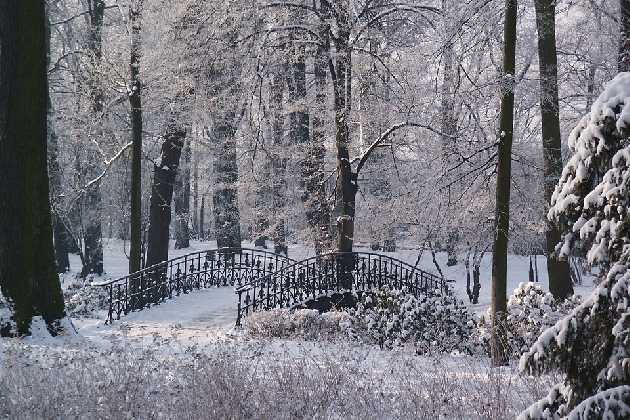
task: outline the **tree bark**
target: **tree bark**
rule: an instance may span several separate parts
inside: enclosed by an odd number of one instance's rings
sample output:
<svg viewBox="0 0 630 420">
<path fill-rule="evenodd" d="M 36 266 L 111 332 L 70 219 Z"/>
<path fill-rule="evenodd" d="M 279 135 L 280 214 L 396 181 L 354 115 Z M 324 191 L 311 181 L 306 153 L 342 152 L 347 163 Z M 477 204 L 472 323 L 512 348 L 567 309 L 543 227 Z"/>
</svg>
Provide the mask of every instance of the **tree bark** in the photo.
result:
<svg viewBox="0 0 630 420">
<path fill-rule="evenodd" d="M 130 76 L 128 91 L 130 109 L 132 140 L 131 183 L 130 193 L 131 197 L 130 214 L 130 237 L 129 274 L 141 270 L 142 238 L 142 221 L 141 206 L 142 184 L 141 179 L 142 165 L 142 126 L 141 83 L 139 75 L 140 45 L 139 41 L 140 23 L 140 8 L 142 4 L 142 0 L 135 0 L 129 8 L 129 18 L 131 26 L 131 35 Z"/>
<path fill-rule="evenodd" d="M 493 252 L 492 271 L 491 309 L 492 323 L 491 352 L 493 364 L 497 366 L 506 364 L 508 359 L 506 349 L 506 335 L 504 324 L 507 308 L 507 262 L 509 227 L 509 213 L 511 178 L 511 151 L 513 138 L 515 57 L 517 10 L 517 0 L 505 0 L 504 37 L 502 79 L 502 94 L 500 114 L 500 127 L 498 153 L 495 216 L 496 229 Z"/>
<path fill-rule="evenodd" d="M 173 189 L 179 166 L 181 155 L 185 140 L 186 128 L 171 123 L 167 128 L 162 146 L 160 162 L 154 165 L 154 177 L 150 199 L 149 222 L 147 245 L 147 256 L 146 265 L 151 266 L 160 262 L 168 260 L 169 236 L 169 229 L 171 221 Z"/>
<path fill-rule="evenodd" d="M 538 39 L 538 51 L 539 59 L 541 99 L 540 103 L 542 126 L 544 187 L 545 202 L 548 208 L 556 184 L 561 175 L 563 167 L 561 148 L 561 139 L 559 115 L 558 85 L 557 78 L 557 57 L 555 35 L 555 0 L 536 0 L 535 5 Z M 554 251 L 556 246 L 561 240 L 561 233 L 553 223 L 547 221 L 546 240 L 547 268 L 549 281 L 549 290 L 556 299 L 563 300 L 573 294 L 573 288 L 568 260 L 559 260 Z"/>
<path fill-rule="evenodd" d="M 17 325 L 17 334 L 28 334 L 33 316 L 41 315 L 51 333 L 55 334 L 59 328 L 58 322 L 64 315 L 64 303 L 56 267 L 49 196 L 49 181 L 47 171 L 47 60 L 45 4 L 44 0 L 32 1 L 11 0 L 0 2 L 0 103 L 0 288 L 2 293 L 13 301 L 13 318 Z"/>
</svg>

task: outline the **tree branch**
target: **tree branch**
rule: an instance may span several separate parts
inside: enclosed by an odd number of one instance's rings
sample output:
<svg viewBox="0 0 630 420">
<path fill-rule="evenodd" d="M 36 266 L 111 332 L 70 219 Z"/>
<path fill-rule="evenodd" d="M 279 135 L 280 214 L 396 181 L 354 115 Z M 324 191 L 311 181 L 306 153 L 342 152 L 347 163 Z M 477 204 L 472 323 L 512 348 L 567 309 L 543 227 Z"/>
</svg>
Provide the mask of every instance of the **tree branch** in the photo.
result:
<svg viewBox="0 0 630 420">
<path fill-rule="evenodd" d="M 116 155 L 109 160 L 105 162 L 106 167 L 100 175 L 94 179 L 90 181 L 80 189 L 83 191 L 85 191 L 93 185 L 101 180 L 106 174 L 111 167 L 114 162 L 120 158 L 127 149 L 131 148 L 132 142 L 127 143 Z"/>
<path fill-rule="evenodd" d="M 426 129 L 438 134 L 446 136 L 450 136 L 435 129 L 430 126 L 418 123 L 412 122 L 404 122 L 392 126 L 386 131 L 365 150 L 359 157 L 352 159 L 352 162 L 359 162 L 357 166 L 356 173 L 357 175 L 368 159 L 373 152 L 375 148 L 379 147 L 388 137 L 396 131 L 402 128 L 407 127 L 417 127 Z"/>
</svg>

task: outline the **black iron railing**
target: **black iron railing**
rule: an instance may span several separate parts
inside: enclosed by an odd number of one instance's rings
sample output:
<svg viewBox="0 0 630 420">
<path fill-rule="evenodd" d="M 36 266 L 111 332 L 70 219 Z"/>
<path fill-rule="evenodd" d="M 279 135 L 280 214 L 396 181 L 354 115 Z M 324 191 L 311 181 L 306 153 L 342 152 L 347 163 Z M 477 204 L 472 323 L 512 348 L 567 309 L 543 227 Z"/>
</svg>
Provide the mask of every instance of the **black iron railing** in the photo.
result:
<svg viewBox="0 0 630 420">
<path fill-rule="evenodd" d="M 329 253 L 284 266 L 274 272 L 256 279 L 235 289 L 238 299 L 237 327 L 241 325 L 242 317 L 254 311 L 278 308 L 320 307 L 332 304 L 329 298 L 336 297 L 339 302 L 353 293 L 385 288 L 400 290 L 416 295 L 433 294 L 437 289 L 442 293 L 448 293 L 447 281 L 442 277 L 426 272 L 399 260 L 384 255 L 372 253 Z"/>
<path fill-rule="evenodd" d="M 130 312 L 156 305 L 175 296 L 197 289 L 219 286 L 241 286 L 278 271 L 296 261 L 280 255 L 257 249 L 235 248 L 223 248 L 221 249 L 197 252 L 148 267 L 142 270 L 119 279 L 91 284 L 95 286 L 101 286 L 107 288 L 109 306 L 107 324 Z"/>
</svg>

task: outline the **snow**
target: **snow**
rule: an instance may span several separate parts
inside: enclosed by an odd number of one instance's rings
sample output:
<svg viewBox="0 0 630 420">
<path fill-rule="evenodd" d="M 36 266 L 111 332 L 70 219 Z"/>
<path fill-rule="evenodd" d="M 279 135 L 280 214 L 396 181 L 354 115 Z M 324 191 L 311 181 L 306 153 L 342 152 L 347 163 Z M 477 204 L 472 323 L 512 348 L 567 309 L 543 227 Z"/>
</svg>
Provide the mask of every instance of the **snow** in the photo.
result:
<svg viewBox="0 0 630 420">
<path fill-rule="evenodd" d="M 235 328 L 237 297 L 231 286 L 194 291 L 172 299 L 154 307 L 131 313 L 110 324 L 105 324 L 106 313 L 100 313 L 99 318 L 77 318 L 64 320 L 67 333 L 60 337 L 51 338 L 40 318 L 33 321 L 32 336 L 22 339 L 22 345 L 28 346 L 29 352 L 48 354 L 46 348 L 75 353 L 78 345 L 104 355 L 123 344 L 129 351 L 142 352 L 146 348 L 166 342 L 170 343 L 161 352 L 166 352 L 165 357 L 190 357 L 190 348 L 204 353 L 227 343 L 235 351 L 251 347 L 251 340 L 245 331 Z M 467 377 L 487 384 L 476 386 L 489 387 L 488 381 L 511 382 L 510 389 L 517 394 L 525 392 L 514 378 L 509 378 L 517 371 L 501 370 L 490 374 L 486 363 L 473 358 L 444 356 L 439 359 L 414 354 L 403 356 L 404 350 L 381 350 L 377 348 L 352 346 L 348 355 L 340 357 L 352 365 L 358 356 L 362 367 L 374 375 L 388 377 L 389 363 L 413 363 L 414 371 L 429 372 L 429 376 L 436 375 L 436 366 L 440 366 L 440 374 L 454 378 L 449 383 L 460 383 L 459 377 Z M 328 352 L 343 354 L 350 348 L 342 343 L 327 343 L 305 342 L 283 339 L 274 339 L 262 345 L 276 356 L 266 355 L 261 363 L 287 363 L 287 357 L 314 361 L 319 356 L 325 364 Z M 124 276 L 127 271 L 126 245 L 118 240 L 105 241 L 104 255 L 106 275 L 91 279 L 97 281 Z M 438 253 L 437 258 L 446 277 L 455 281 L 450 284 L 459 298 L 467 303 L 465 270 L 463 262 L 450 268 L 446 266 L 446 253 Z M 508 269 L 508 290 L 514 290 L 529 278 L 529 257 L 510 255 Z M 474 311 L 484 315 L 490 305 L 491 257 L 485 256 L 481 265 L 481 291 L 478 305 L 467 305 Z M 214 242 L 191 242 L 191 247 L 184 250 L 170 250 L 170 258 L 189 253 L 215 248 Z M 10 339 L 0 339 L 0 367 L 9 363 L 9 359 L 3 360 L 16 347 Z M 400 249 L 390 255 L 413 264 L 417 260 L 419 249 Z M 288 256 L 301 260 L 312 255 L 312 250 L 292 244 Z M 424 252 L 418 267 L 435 272 L 430 253 Z M 547 280 L 544 258 L 538 257 L 539 282 L 546 286 Z M 521 395 L 514 401 L 522 401 L 511 410 L 514 415 L 534 401 L 524 401 Z M 397 390 L 400 382 L 406 383 L 408 379 L 397 375 L 389 387 Z M 74 255 L 70 265 L 77 271 L 80 267 L 80 263 Z M 587 292 L 592 286 L 578 287 L 578 293 Z M 69 287 L 71 275 L 65 275 L 64 287 Z M 101 404 L 107 405 L 110 399 L 102 394 Z M 410 356 L 414 361 L 403 361 Z M 367 369 L 366 363 L 375 368 Z M 449 418 L 444 413 L 441 418 Z"/>
<path fill-rule="evenodd" d="M 195 291 L 178 297 L 154 307 L 132 313 L 109 325 L 104 324 L 105 313 L 102 320 L 72 320 L 80 335 L 96 339 L 111 334 L 118 334 L 121 322 L 126 325 L 130 334 L 148 335 L 164 332 L 169 333 L 176 329 L 179 333 L 191 337 L 198 333 L 210 338 L 217 337 L 230 332 L 235 324 L 237 296 L 231 287 Z M 95 276 L 93 281 L 103 281 L 107 278 L 123 277 L 127 274 L 128 264 L 125 254 L 126 247 L 120 240 L 110 240 L 105 243 L 104 252 L 106 274 L 100 278 Z M 447 279 L 455 280 L 449 284 L 459 300 L 467 303 L 465 267 L 463 263 L 448 268 L 446 264 L 447 257 L 445 253 L 437 253 L 437 260 Z M 529 256 L 509 255 L 507 289 L 509 293 L 519 288 L 519 284 L 529 280 Z M 485 314 L 491 303 L 491 255 L 487 253 L 482 261 L 480 280 L 481 286 L 478 305 L 468 305 L 474 312 Z M 215 242 L 205 242 L 191 241 L 191 248 L 177 250 L 169 249 L 169 259 L 190 253 L 216 248 Z M 416 249 L 400 249 L 395 253 L 387 254 L 414 265 L 420 251 Z M 313 255 L 312 250 L 292 244 L 289 248 L 289 256 L 294 259 L 304 259 Z M 539 284 L 548 287 L 545 257 L 538 256 L 538 268 Z M 418 267 L 428 271 L 435 272 L 430 253 L 424 252 Z M 593 285 L 576 286 L 576 294 L 580 295 L 588 294 Z M 75 260 L 71 262 L 73 269 L 80 267 L 79 262 Z M 356 251 L 368 251 L 367 248 L 356 247 Z M 246 247 L 252 244 L 242 244 Z"/>
</svg>

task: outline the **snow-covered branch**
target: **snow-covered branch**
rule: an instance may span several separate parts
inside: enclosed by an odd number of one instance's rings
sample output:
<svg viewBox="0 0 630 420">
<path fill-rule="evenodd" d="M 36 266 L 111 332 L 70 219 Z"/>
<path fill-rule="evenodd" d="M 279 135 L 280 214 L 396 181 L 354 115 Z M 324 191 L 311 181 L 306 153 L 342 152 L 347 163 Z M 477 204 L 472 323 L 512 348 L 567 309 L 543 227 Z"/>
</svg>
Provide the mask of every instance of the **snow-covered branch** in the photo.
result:
<svg viewBox="0 0 630 420">
<path fill-rule="evenodd" d="M 98 182 L 104 177 L 115 161 L 119 159 L 127 149 L 131 148 L 132 142 L 127 143 L 115 156 L 110 159 L 105 161 L 105 168 L 101 174 L 97 177 L 90 181 L 85 185 L 80 189 L 84 191 L 93 185 Z M 99 151 L 102 152 L 99 147 Z"/>
<path fill-rule="evenodd" d="M 353 159 L 352 158 L 352 163 L 358 161 L 356 172 L 358 174 L 368 159 L 375 149 L 381 145 L 386 139 L 396 131 L 402 128 L 407 127 L 417 127 L 426 129 L 439 134 L 442 135 L 444 134 L 428 125 L 412 122 L 407 121 L 392 126 L 386 131 L 376 140 L 359 156 Z"/>
</svg>

